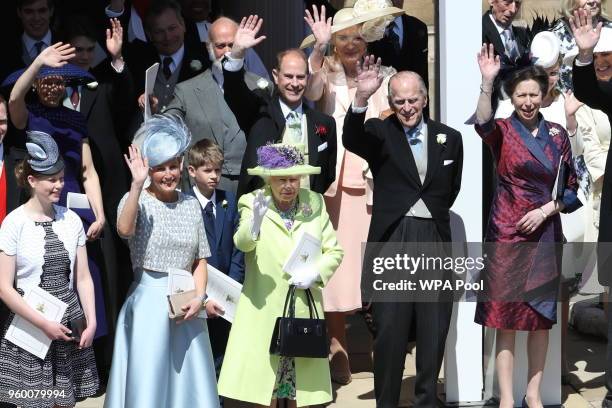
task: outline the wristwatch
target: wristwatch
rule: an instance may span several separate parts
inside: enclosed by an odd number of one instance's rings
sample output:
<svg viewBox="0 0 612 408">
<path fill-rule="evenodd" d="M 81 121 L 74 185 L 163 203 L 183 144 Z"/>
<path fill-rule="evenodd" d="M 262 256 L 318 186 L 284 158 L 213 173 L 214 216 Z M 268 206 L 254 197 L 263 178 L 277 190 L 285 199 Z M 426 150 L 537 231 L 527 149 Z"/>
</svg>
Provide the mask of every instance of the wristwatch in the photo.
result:
<svg viewBox="0 0 612 408">
<path fill-rule="evenodd" d="M 209 299 L 207 294 L 205 294 L 201 296 L 200 299 L 202 303 L 202 307 L 206 307 L 206 305 Z"/>
</svg>

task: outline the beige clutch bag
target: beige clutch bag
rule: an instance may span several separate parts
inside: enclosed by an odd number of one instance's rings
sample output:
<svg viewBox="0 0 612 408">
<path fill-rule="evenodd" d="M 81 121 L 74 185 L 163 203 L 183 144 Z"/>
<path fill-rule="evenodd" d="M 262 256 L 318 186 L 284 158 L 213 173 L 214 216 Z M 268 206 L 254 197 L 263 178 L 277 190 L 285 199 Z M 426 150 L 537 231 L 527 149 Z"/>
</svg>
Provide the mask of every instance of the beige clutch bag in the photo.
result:
<svg viewBox="0 0 612 408">
<path fill-rule="evenodd" d="M 197 297 L 196 289 L 170 295 L 167 295 L 168 302 L 169 306 L 169 317 L 172 319 L 183 317 L 186 313 L 182 311 L 182 307 L 189 303 L 192 300 Z"/>
</svg>

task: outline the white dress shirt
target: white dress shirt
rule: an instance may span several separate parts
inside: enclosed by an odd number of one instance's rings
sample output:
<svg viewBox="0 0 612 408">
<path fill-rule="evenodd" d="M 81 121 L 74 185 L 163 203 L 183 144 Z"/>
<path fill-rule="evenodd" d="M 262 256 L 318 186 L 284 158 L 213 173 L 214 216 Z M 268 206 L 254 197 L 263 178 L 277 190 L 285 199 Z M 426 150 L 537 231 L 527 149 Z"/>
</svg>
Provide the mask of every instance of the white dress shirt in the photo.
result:
<svg viewBox="0 0 612 408">
<path fill-rule="evenodd" d="M 50 30 L 48 30 L 44 37 L 39 40 L 34 39 L 24 32 L 22 35 L 22 41 L 25 49 L 30 57 L 32 61 L 38 56 L 36 45 L 41 40 L 44 44 L 42 47 L 41 51 L 45 49 L 51 45 L 52 39 L 52 35 Z"/>
<path fill-rule="evenodd" d="M 193 185 L 193 189 L 194 193 L 202 208 L 204 210 L 209 201 L 211 201 L 213 205 L 213 213 L 216 218 L 216 189 L 213 193 L 210 199 L 206 198 L 199 190 L 197 186 L 198 185 Z"/>
</svg>

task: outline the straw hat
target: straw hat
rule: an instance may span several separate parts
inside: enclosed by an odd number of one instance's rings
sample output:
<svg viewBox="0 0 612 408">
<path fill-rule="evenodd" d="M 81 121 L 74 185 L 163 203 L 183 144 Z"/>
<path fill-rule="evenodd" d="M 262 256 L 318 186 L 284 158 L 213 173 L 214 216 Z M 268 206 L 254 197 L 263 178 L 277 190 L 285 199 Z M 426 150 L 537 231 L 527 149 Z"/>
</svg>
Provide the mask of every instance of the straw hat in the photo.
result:
<svg viewBox="0 0 612 408">
<path fill-rule="evenodd" d="M 305 164 L 304 153 L 304 145 L 299 144 L 295 145 L 283 144 L 270 144 L 262 146 L 257 149 L 257 167 L 248 169 L 247 171 L 249 175 L 264 176 L 298 176 L 316 174 L 320 174 L 321 168 Z"/>
<path fill-rule="evenodd" d="M 405 10 L 392 6 L 388 0 L 357 0 L 352 8 L 344 8 L 338 11 L 334 16 L 331 29 L 333 34 L 353 26 L 368 22 L 372 22 L 362 28 L 362 35 L 365 35 L 366 41 L 371 42 L 381 39 L 388 24 L 397 16 L 405 13 Z M 306 48 L 314 44 L 316 40 L 312 33 L 302 41 L 300 48 Z"/>
</svg>

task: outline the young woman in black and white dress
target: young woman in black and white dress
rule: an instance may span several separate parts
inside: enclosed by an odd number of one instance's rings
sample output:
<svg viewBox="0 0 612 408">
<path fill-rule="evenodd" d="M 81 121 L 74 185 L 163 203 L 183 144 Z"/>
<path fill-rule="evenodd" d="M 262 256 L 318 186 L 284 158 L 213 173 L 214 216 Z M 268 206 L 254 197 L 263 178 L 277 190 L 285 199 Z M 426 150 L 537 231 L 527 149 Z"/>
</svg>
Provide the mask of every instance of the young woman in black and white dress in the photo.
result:
<svg viewBox="0 0 612 408">
<path fill-rule="evenodd" d="M 96 328 L 94 290 L 88 266 L 85 246 L 86 238 L 80 218 L 71 210 L 57 205 L 63 185 L 63 162 L 59 154 L 57 145 L 49 135 L 39 132 L 29 132 L 27 142 L 28 156 L 16 169 L 17 181 L 31 192 L 31 198 L 6 217 L 0 230 L 0 298 L 12 312 L 0 334 L 0 401 L 15 404 L 23 408 L 54 407 L 72 407 L 78 399 L 94 395 L 98 391 L 99 383 L 93 351 L 91 346 Z M 44 361 L 6 339 L 4 335 L 15 315 L 19 315 L 44 332 L 52 341 Z M 32 287 L 39 287 L 68 305 L 60 323 L 48 320 L 25 302 L 22 297 Z M 86 318 L 86 328 L 77 342 L 73 337 L 68 322 L 82 317 Z"/>
</svg>

